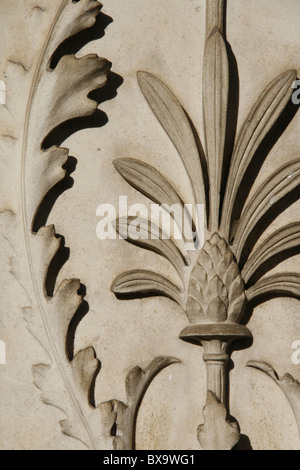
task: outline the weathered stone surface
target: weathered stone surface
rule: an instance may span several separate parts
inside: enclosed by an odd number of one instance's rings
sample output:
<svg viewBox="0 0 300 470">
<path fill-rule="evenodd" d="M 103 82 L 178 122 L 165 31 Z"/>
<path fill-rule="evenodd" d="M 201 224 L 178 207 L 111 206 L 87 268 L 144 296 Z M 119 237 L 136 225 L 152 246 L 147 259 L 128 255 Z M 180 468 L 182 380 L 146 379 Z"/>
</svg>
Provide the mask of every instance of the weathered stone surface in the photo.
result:
<svg viewBox="0 0 300 470">
<path fill-rule="evenodd" d="M 91 0 L 70 1 L 54 0 L 2 0 L 0 6 L 0 160 L 1 296 L 0 339 L 6 346 L 6 364 L 0 364 L 1 449 L 125 449 L 194 449 L 232 447 L 238 440 L 237 420 L 241 431 L 240 448 L 266 449 L 299 449 L 300 314 L 299 195 L 299 114 L 291 100 L 293 83 L 300 72 L 298 45 L 300 8 L 298 0 L 227 0 L 226 29 L 222 20 L 222 0 L 211 0 L 207 20 L 205 0 L 103 0 L 103 7 Z M 118 211 L 119 196 L 128 196 L 128 204 L 177 203 L 208 202 L 204 250 L 187 250 L 182 240 L 146 243 L 127 243 L 123 240 L 100 240 L 95 232 L 100 218 L 95 214 L 99 204 L 112 203 Z M 235 118 L 237 122 L 237 145 L 231 149 Z M 222 167 L 224 148 L 233 163 Z M 234 63 L 233 50 L 239 71 L 239 96 Z M 254 155 L 253 169 L 242 175 Z M 238 338 L 247 338 L 248 344 L 232 343 Z M 229 373 L 229 353 L 235 366 Z"/>
</svg>

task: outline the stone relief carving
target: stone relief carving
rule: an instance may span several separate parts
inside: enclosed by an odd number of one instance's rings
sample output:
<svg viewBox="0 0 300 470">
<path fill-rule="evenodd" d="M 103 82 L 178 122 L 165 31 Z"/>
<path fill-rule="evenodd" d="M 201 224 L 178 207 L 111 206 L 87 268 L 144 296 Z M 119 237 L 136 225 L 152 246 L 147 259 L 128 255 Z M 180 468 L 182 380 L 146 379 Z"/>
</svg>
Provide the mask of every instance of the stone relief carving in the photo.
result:
<svg viewBox="0 0 300 470">
<path fill-rule="evenodd" d="M 253 107 L 235 139 L 235 124 L 231 116 L 237 116 L 238 109 L 232 109 L 232 88 L 237 72 L 232 61 L 233 54 L 225 36 L 225 0 L 209 0 L 207 4 L 206 23 L 207 27 L 203 66 L 203 96 L 205 143 L 206 153 L 185 110 L 167 86 L 148 72 L 138 72 L 139 85 L 151 109 L 177 149 L 188 173 L 196 204 L 205 202 L 207 221 L 206 242 L 199 251 L 196 262 L 192 263 L 186 246 L 180 246 L 175 238 L 166 241 L 158 229 L 159 240 L 135 240 L 130 233 L 131 218 L 117 220 L 116 230 L 129 242 L 153 251 L 167 258 L 179 273 L 183 285 L 176 285 L 157 273 L 141 270 L 124 273 L 113 282 L 112 289 L 118 297 L 141 294 L 148 297 L 154 294 L 170 297 L 184 309 L 190 323 L 179 335 L 182 340 L 203 346 L 207 372 L 207 400 L 204 410 L 205 424 L 198 426 L 198 439 L 203 449 L 231 450 L 241 439 L 238 424 L 229 414 L 229 359 L 235 343 L 243 341 L 245 348 L 250 346 L 252 335 L 243 322 L 246 307 L 250 308 L 269 297 L 286 295 L 300 299 L 300 275 L 295 273 L 278 274 L 264 277 L 275 265 L 299 252 L 299 223 L 288 225 L 269 236 L 263 244 L 253 249 L 261 234 L 278 215 L 299 197 L 300 159 L 294 160 L 268 176 L 248 202 L 247 197 L 267 153 L 262 151 L 262 146 L 277 122 L 290 105 L 296 73 L 293 69 L 281 75 L 268 85 Z M 129 184 L 156 203 L 183 206 L 182 200 L 169 181 L 152 167 L 134 159 L 120 159 L 115 161 L 115 167 Z M 142 239 L 143 231 L 151 232 L 150 224 L 142 219 L 138 221 Z"/>
<path fill-rule="evenodd" d="M 285 374 L 281 379 L 274 369 L 268 364 L 254 361 L 250 361 L 247 365 L 255 369 L 262 371 L 275 381 L 275 383 L 279 386 L 286 396 L 291 406 L 295 416 L 297 423 L 299 431 L 300 431 L 300 411 L 299 407 L 300 403 L 300 383 L 296 380 L 289 374 Z"/>
<path fill-rule="evenodd" d="M 164 368 L 179 361 L 170 357 L 158 357 L 151 362 L 145 371 L 138 366 L 130 371 L 126 379 L 128 405 L 116 400 L 96 405 L 94 394 L 95 382 L 101 366 L 93 347 L 89 347 L 74 354 L 74 335 L 79 322 L 87 312 L 88 306 L 84 300 L 85 288 L 78 279 L 67 279 L 57 285 L 57 275 L 69 256 L 63 236 L 56 233 L 54 225 L 45 225 L 55 199 L 66 187 L 65 183 L 74 168 L 74 159 L 67 148 L 59 146 L 62 131 L 57 132 L 60 125 L 75 119 L 94 115 L 101 99 L 91 92 L 103 89 L 111 78 L 110 71 L 112 63 L 91 53 L 79 58 L 66 52 L 70 39 L 94 25 L 102 5 L 94 0 L 81 0 L 77 2 L 63 0 L 52 23 L 33 75 L 26 111 L 24 133 L 21 137 L 20 215 L 7 210 L 4 214 L 7 218 L 7 223 L 18 223 L 22 228 L 24 238 L 20 245 L 20 252 L 13 258 L 11 271 L 27 293 L 27 302 L 23 309 L 23 314 L 29 330 L 46 351 L 50 363 L 33 364 L 33 383 L 41 390 L 43 403 L 60 409 L 67 417 L 59 422 L 63 433 L 79 440 L 90 449 L 132 449 L 135 444 L 135 426 L 138 408 L 146 391 L 154 377 Z M 15 144 L 8 150 L 15 152 L 20 139 L 11 137 Z"/>
<path fill-rule="evenodd" d="M 204 146 L 188 114 L 167 86 L 149 72 L 138 72 L 138 83 L 150 107 L 178 151 L 190 180 L 195 203 L 206 205 L 205 246 L 191 252 L 185 239 L 165 239 L 159 227 L 156 240 L 148 236 L 152 229 L 147 220 L 139 219 L 140 232 L 146 236 L 136 240 L 128 234 L 128 242 L 156 253 L 169 261 L 178 273 L 180 282 L 176 283 L 154 271 L 143 269 L 124 272 L 113 281 L 111 288 L 117 297 L 125 299 L 161 295 L 175 301 L 185 312 L 190 324 L 178 334 L 183 341 L 202 346 L 207 370 L 207 400 L 203 411 L 204 423 L 198 427 L 198 438 L 202 449 L 232 449 L 241 438 L 238 422 L 229 413 L 229 363 L 232 350 L 250 347 L 253 336 L 246 325 L 255 306 L 273 296 L 290 296 L 299 299 L 300 275 L 296 273 L 268 274 L 279 263 L 299 253 L 300 223 L 291 223 L 273 233 L 261 245 L 255 246 L 259 236 L 280 213 L 299 198 L 299 160 L 294 160 L 267 177 L 252 197 L 247 198 L 268 151 L 269 141 L 275 142 L 279 136 L 277 127 L 279 120 L 286 128 L 296 112 L 296 106 L 291 104 L 292 85 L 296 78 L 296 71 L 289 71 L 275 79 L 263 92 L 236 137 L 238 73 L 233 54 L 226 39 L 225 0 L 208 0 L 207 4 L 206 35 L 203 69 Z M 93 0 L 63 0 L 53 19 L 35 67 L 11 60 L 20 88 L 26 79 L 31 83 L 26 108 L 20 111 L 17 101 L 8 89 L 8 109 L 15 114 L 15 123 L 6 119 L 1 120 L 1 141 L 8 172 L 17 174 L 17 193 L 1 213 L 2 224 L 12 227 L 15 239 L 9 241 L 14 251 L 9 269 L 25 293 L 22 311 L 30 332 L 44 349 L 49 361 L 32 365 L 33 383 L 40 389 L 44 403 L 62 411 L 59 423 L 63 433 L 79 440 L 89 449 L 136 449 L 137 416 L 144 396 L 153 379 L 166 367 L 181 362 L 179 358 L 161 355 L 155 358 L 144 368 L 137 366 L 129 370 L 125 382 L 127 401 L 113 399 L 97 404 L 95 396 L 95 385 L 102 365 L 92 345 L 74 354 L 74 339 L 77 327 L 89 310 L 85 297 L 86 287 L 77 279 L 66 279 L 58 283 L 59 272 L 71 255 L 62 236 L 47 221 L 57 198 L 72 185 L 71 176 L 77 161 L 62 144 L 71 132 L 91 125 L 91 117 L 97 115 L 99 103 L 114 97 L 122 79 L 111 71 L 111 62 L 92 53 L 76 58 L 75 53 L 89 41 L 89 33 L 100 17 L 102 4 Z M 114 161 L 115 168 L 130 185 L 155 203 L 184 206 L 183 198 L 175 189 L 172 181 L 150 165 L 134 158 L 120 158 Z M 251 361 L 247 365 L 267 373 L 284 391 L 294 411 L 299 426 L 299 383 L 286 374 L 281 380 L 269 364 Z M 130 230 L 130 218 L 119 218 L 115 227 L 119 235 Z M 172 215 L 179 227 L 182 223 L 181 215 Z M 29 8 L 43 10 L 43 6 L 33 2 Z M 103 29 L 109 20 L 103 17 Z M 101 116 L 101 126 L 107 123 Z M 195 227 L 191 218 L 190 229 Z"/>
<path fill-rule="evenodd" d="M 78 279 L 67 279 L 57 286 L 56 281 L 59 270 L 68 258 L 63 237 L 56 233 L 54 225 L 46 225 L 51 206 L 49 195 L 69 176 L 73 158 L 69 154 L 68 149 L 58 146 L 48 136 L 61 124 L 68 120 L 92 115 L 99 103 L 88 96 L 91 91 L 105 86 L 111 63 L 94 55 L 87 55 L 79 59 L 72 54 L 64 55 L 60 50 L 63 43 L 93 25 L 101 8 L 98 2 L 86 0 L 75 3 L 71 1 L 63 1 L 52 23 L 33 75 L 27 106 L 23 133 L 9 150 L 11 159 L 18 146 L 21 152 L 20 197 L 20 212 L 16 214 L 9 213 L 10 224 L 15 222 L 16 217 L 21 219 L 17 222 L 22 226 L 23 240 L 19 246 L 20 251 L 13 260 L 12 271 L 27 293 L 27 302 L 22 311 L 30 331 L 47 352 L 49 363 L 34 364 L 32 370 L 34 384 L 41 390 L 44 403 L 62 409 L 67 418 L 59 422 L 63 432 L 82 441 L 88 448 L 95 449 L 105 446 L 106 436 L 101 423 L 99 410 L 107 405 L 96 408 L 93 396 L 93 382 L 99 370 L 99 362 L 92 347 L 84 349 L 73 356 L 71 344 L 70 325 L 74 318 L 82 313 L 84 288 Z M 113 414 L 107 410 L 108 418 L 113 426 Z"/>
</svg>

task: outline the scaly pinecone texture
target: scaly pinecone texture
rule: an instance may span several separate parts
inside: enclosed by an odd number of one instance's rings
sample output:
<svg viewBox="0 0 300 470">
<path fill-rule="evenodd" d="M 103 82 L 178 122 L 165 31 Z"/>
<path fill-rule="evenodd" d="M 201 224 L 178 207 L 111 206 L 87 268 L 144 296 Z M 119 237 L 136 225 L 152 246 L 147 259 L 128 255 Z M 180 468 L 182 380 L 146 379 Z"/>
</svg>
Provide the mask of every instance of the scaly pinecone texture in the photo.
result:
<svg viewBox="0 0 300 470">
<path fill-rule="evenodd" d="M 187 315 L 189 320 L 192 324 L 213 323 L 225 322 L 230 323 L 237 323 L 241 320 L 244 310 L 246 299 L 243 280 L 242 280 L 239 268 L 235 260 L 231 250 L 226 241 L 215 232 L 210 239 L 203 246 L 196 264 L 192 272 L 188 291 L 187 310 Z"/>
</svg>

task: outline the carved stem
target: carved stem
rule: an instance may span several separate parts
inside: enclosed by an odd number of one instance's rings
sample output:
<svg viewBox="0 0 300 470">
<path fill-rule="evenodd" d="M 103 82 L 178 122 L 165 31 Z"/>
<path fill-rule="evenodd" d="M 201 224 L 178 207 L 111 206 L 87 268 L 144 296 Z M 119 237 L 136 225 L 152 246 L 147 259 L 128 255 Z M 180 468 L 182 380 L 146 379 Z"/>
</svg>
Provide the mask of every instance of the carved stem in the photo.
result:
<svg viewBox="0 0 300 470">
<path fill-rule="evenodd" d="M 223 34 L 224 33 L 225 9 L 225 0 L 207 0 L 206 5 L 206 36 L 209 36 L 214 27 L 217 26 Z"/>
<path fill-rule="evenodd" d="M 210 341 L 201 341 L 204 348 L 204 352 L 203 359 L 206 363 L 207 379 L 207 392 L 212 392 L 218 399 L 222 403 L 226 406 L 228 412 L 228 385 L 229 381 L 228 372 L 228 368 L 229 356 L 226 351 L 227 349 L 227 344 L 219 340 L 215 339 Z"/>
<path fill-rule="evenodd" d="M 217 323 L 215 324 L 202 324 L 187 326 L 180 334 L 180 339 L 197 345 L 201 345 L 204 349 L 203 359 L 206 363 L 207 377 L 207 392 L 212 392 L 216 397 L 225 407 L 229 415 L 229 371 L 228 364 L 230 357 L 228 353 L 229 346 L 237 340 L 251 340 L 252 336 L 250 331 L 244 325 L 225 323 Z M 243 347 L 248 347 L 247 342 Z"/>
</svg>

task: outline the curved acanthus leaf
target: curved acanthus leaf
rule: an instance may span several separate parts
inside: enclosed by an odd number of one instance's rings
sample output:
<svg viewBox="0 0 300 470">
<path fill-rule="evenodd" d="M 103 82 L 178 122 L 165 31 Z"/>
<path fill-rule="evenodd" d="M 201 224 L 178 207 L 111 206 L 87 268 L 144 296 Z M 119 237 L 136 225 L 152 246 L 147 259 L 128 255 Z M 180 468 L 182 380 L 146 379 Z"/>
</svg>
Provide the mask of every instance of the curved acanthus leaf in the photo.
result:
<svg viewBox="0 0 300 470">
<path fill-rule="evenodd" d="M 271 176 L 260 186 L 244 209 L 239 222 L 233 247 L 237 258 L 239 261 L 247 240 L 251 233 L 262 218 L 265 217 L 268 211 L 294 189 L 298 187 L 300 183 L 300 160 L 296 160 L 284 166 Z"/>
<path fill-rule="evenodd" d="M 28 282 L 32 305 L 23 310 L 28 328 L 48 353 L 50 364 L 38 364 L 33 367 L 34 383 L 42 390 L 44 402 L 62 410 L 67 418 L 60 423 L 63 432 L 81 441 L 90 449 L 111 448 L 112 437 L 100 418 L 100 413 L 96 411 L 91 398 L 91 388 L 99 369 L 99 363 L 92 348 L 86 348 L 69 361 L 67 354 L 68 328 L 73 317 L 81 306 L 80 281 L 76 279 L 65 280 L 57 287 L 55 281 L 58 272 L 53 272 L 53 261 L 58 255 L 63 243 L 63 238 L 55 234 L 54 225 L 37 227 L 37 233 L 33 232 L 37 211 L 51 189 L 65 178 L 66 171 L 64 167 L 69 157 L 69 150 L 49 144 L 45 150 L 44 142 L 49 133 L 62 123 L 75 118 L 91 115 L 97 108 L 98 102 L 89 98 L 90 92 L 105 85 L 111 63 L 93 54 L 78 59 L 73 55 L 63 55 L 52 65 L 52 57 L 63 42 L 83 30 L 92 26 L 95 22 L 102 5 L 95 0 L 81 0 L 77 2 L 70 0 L 63 0 L 52 23 L 41 51 L 33 77 L 26 110 L 22 147 L 21 166 L 21 212 L 25 249 L 29 274 L 25 277 Z M 112 425 L 115 415 L 109 407 L 105 407 L 105 422 Z M 53 277 L 51 289 L 48 289 L 49 276 Z"/>
<path fill-rule="evenodd" d="M 78 59 L 72 55 L 63 56 L 54 70 L 50 69 L 47 72 L 39 86 L 38 93 L 49 99 L 43 99 L 43 104 L 48 111 L 45 120 L 37 119 L 35 123 L 38 126 L 35 131 L 45 136 L 60 124 L 71 119 L 90 115 L 96 110 L 98 105 L 97 101 L 91 99 L 87 96 L 92 90 L 103 87 L 105 85 L 111 65 L 106 59 L 100 58 L 95 54 L 90 54 Z M 31 120 L 33 126 L 34 120 Z"/>
<path fill-rule="evenodd" d="M 130 370 L 126 378 L 127 405 L 120 409 L 118 423 L 118 432 L 121 434 L 115 438 L 115 448 L 118 450 L 135 450 L 135 437 L 137 413 L 146 392 L 151 383 L 160 371 L 169 366 L 176 363 L 180 363 L 181 361 L 172 357 L 156 357 L 144 370 L 138 366 Z"/>
<path fill-rule="evenodd" d="M 102 4 L 96 0 L 81 0 L 77 1 L 69 0 L 62 0 L 59 8 L 49 31 L 49 35 L 45 44 L 44 47 L 43 55 L 48 66 L 50 67 L 52 57 L 58 46 L 67 39 L 74 36 L 78 33 L 91 27 L 95 24 L 96 18 L 102 8 Z"/>
<path fill-rule="evenodd" d="M 261 267 L 275 257 L 278 257 L 278 261 L 275 265 L 295 254 L 294 251 L 297 247 L 299 252 L 300 244 L 300 223 L 292 223 L 277 231 L 269 237 L 261 244 L 258 247 L 247 260 L 242 271 L 242 276 L 246 284 L 254 277 Z"/>
<path fill-rule="evenodd" d="M 182 278 L 183 274 L 183 267 L 190 265 L 190 258 L 183 241 L 179 239 L 175 240 L 168 234 L 164 232 L 157 226 L 146 219 L 130 217 L 121 217 L 116 222 L 115 228 L 118 234 L 124 239 L 130 243 L 142 247 L 159 254 L 169 260 Z"/>
<path fill-rule="evenodd" d="M 63 433 L 79 440 L 90 449 L 109 449 L 111 446 L 111 438 L 108 431 L 106 438 L 99 430 L 100 412 L 103 413 L 105 406 L 101 405 L 95 408 L 88 400 L 94 377 L 97 373 L 99 369 L 99 362 L 96 358 L 94 349 L 90 347 L 78 352 L 71 363 L 64 367 L 64 373 L 69 382 L 75 385 L 72 391 L 65 388 L 65 381 L 59 380 L 60 375 L 58 370 L 56 364 L 35 364 L 32 369 L 33 373 L 34 383 L 42 392 L 42 399 L 45 404 L 61 409 L 67 417 L 59 422 L 60 426 Z M 106 420 L 109 419 L 110 428 L 113 424 L 115 416 L 106 409 Z M 65 395 L 66 391 L 73 394 L 73 403 L 77 404 L 77 408 L 73 406 L 71 401 L 66 401 Z M 82 420 L 87 424 L 83 427 L 78 419 L 78 413 L 79 409 L 81 414 Z"/>
<path fill-rule="evenodd" d="M 120 158 L 113 162 L 116 169 L 129 184 L 154 202 L 160 205 L 164 209 L 169 212 L 183 233 L 184 237 L 184 230 L 182 230 L 186 221 L 184 217 L 184 205 L 179 195 L 178 194 L 165 177 L 154 168 L 144 162 L 134 159 Z M 171 210 L 173 205 L 174 211 Z M 192 228 L 192 221 L 191 223 L 191 230 Z M 169 206 L 167 210 L 167 205 Z"/>
<path fill-rule="evenodd" d="M 163 276 L 157 273 L 145 270 L 135 270 L 123 273 L 116 278 L 111 286 L 111 290 L 119 297 L 123 297 L 143 295 L 143 296 L 160 295 L 165 296 L 173 300 L 178 304 L 183 307 L 183 290 Z"/>
<path fill-rule="evenodd" d="M 203 100 L 207 158 L 209 174 L 210 183 L 210 230 L 213 231 L 218 229 L 219 224 L 220 198 L 226 131 L 229 84 L 229 68 L 226 45 L 222 33 L 216 26 L 210 33 L 207 39 L 205 48 L 203 68 Z"/>
<path fill-rule="evenodd" d="M 193 130 L 185 112 L 181 105 L 177 99 L 165 84 L 152 74 L 141 71 L 137 73 L 139 85 L 149 105 L 160 123 L 174 144 L 184 164 L 193 187 L 195 202 L 199 204 L 205 204 L 208 210 L 208 203 L 206 199 L 207 189 L 207 178 L 206 159 L 202 147 L 198 149 Z"/>
<path fill-rule="evenodd" d="M 236 204 L 239 199 L 239 192 L 243 179 L 255 153 L 284 110 L 290 100 L 293 91 L 292 85 L 298 74 L 294 69 L 283 74 L 271 82 L 255 104 L 240 131 L 234 150 L 230 168 L 222 213 L 222 222 L 221 227 L 225 235 L 229 238 L 230 234 L 232 221 L 232 214 Z"/>
<path fill-rule="evenodd" d="M 260 298 L 268 297 L 268 298 L 285 296 L 289 296 L 300 300 L 300 274 L 290 273 L 285 273 L 283 274 L 277 274 L 264 278 L 259 281 L 253 286 L 246 290 L 246 296 L 249 302 L 254 300 L 255 301 L 259 301 Z"/>
<path fill-rule="evenodd" d="M 35 197 L 27 200 L 27 210 L 30 215 L 34 215 L 31 218 L 33 227 L 34 223 L 34 216 L 39 207 L 36 202 L 42 202 L 48 191 L 52 188 L 65 177 L 67 171 L 62 168 L 67 161 L 69 154 L 69 149 L 54 146 L 45 151 L 41 151 L 41 157 L 38 164 L 35 169 L 35 177 L 32 181 L 31 187 Z"/>
<path fill-rule="evenodd" d="M 285 374 L 284 376 L 280 378 L 275 370 L 268 364 L 263 362 L 253 361 L 248 361 L 247 366 L 258 370 L 268 375 L 279 386 L 286 396 L 290 404 L 297 422 L 298 428 L 300 433 L 300 383 L 296 380 L 289 374 Z"/>
<path fill-rule="evenodd" d="M 23 155 L 23 166 L 26 159 L 26 170 L 24 167 L 24 180 L 31 177 L 37 187 L 34 200 L 30 200 L 26 208 L 28 223 L 32 221 L 34 214 L 33 212 L 42 201 L 48 190 L 64 177 L 66 171 L 61 168 L 68 158 L 68 150 L 54 146 L 45 151 L 41 149 L 43 141 L 51 131 L 66 120 L 82 116 L 87 116 L 93 113 L 99 104 L 87 97 L 89 92 L 104 85 L 110 68 L 110 63 L 104 59 L 100 59 L 94 54 L 78 59 L 72 56 L 66 56 L 61 59 L 56 69 L 47 71 L 40 82 L 31 105 L 31 110 L 26 143 L 26 151 Z M 35 155 L 39 165 L 28 167 L 28 155 Z M 42 103 L 46 112 L 44 117 L 39 113 L 40 103 Z"/>
</svg>

